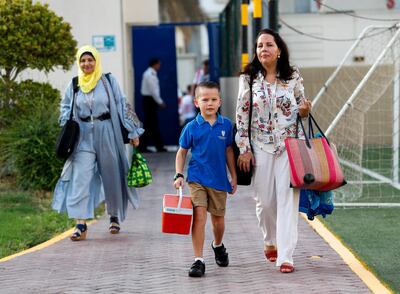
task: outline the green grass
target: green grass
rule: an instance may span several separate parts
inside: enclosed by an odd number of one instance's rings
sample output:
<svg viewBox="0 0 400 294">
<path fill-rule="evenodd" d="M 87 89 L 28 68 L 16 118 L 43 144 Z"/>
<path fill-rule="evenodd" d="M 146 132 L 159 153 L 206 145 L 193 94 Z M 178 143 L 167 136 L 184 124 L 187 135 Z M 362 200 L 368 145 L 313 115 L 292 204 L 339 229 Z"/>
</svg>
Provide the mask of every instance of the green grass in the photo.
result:
<svg viewBox="0 0 400 294">
<path fill-rule="evenodd" d="M 342 202 L 358 202 L 381 203 L 400 203 L 400 191 L 389 184 L 382 183 L 378 184 L 366 184 L 364 183 L 362 188 L 361 197 L 359 193 L 360 184 L 349 184 L 335 191 L 335 198 L 337 203 Z M 352 193 L 356 194 L 352 197 Z"/>
<path fill-rule="evenodd" d="M 1 189 L 0 194 L 0 258 L 16 253 L 22 250 L 27 249 L 39 244 L 72 227 L 74 223 L 68 219 L 66 215 L 61 215 L 56 212 L 51 210 L 50 206 L 51 200 L 45 197 L 34 196 L 28 192 L 13 191 Z"/>
<path fill-rule="evenodd" d="M 335 194 L 337 202 L 359 202 L 382 203 L 400 203 L 400 191 L 387 183 L 364 183 L 362 189 L 358 189 L 361 187 L 359 183 L 350 183 L 346 186 L 337 190 Z M 392 178 L 392 147 L 388 145 L 365 145 L 361 155 L 363 155 L 362 166 L 387 178 Z M 360 174 L 349 167 L 345 165 L 342 165 L 348 182 L 355 181 L 376 181 L 376 179 L 364 174 Z M 340 146 L 340 157 L 352 162 L 357 159 L 357 155 L 353 153 L 358 149 L 345 146 Z"/>
<path fill-rule="evenodd" d="M 396 293 L 400 293 L 400 222 L 400 208 L 335 208 L 334 213 L 325 219 L 319 218 L 325 223 L 329 229 L 335 233 L 352 251 L 357 256 L 376 274 L 378 278 L 391 288 Z"/>
</svg>

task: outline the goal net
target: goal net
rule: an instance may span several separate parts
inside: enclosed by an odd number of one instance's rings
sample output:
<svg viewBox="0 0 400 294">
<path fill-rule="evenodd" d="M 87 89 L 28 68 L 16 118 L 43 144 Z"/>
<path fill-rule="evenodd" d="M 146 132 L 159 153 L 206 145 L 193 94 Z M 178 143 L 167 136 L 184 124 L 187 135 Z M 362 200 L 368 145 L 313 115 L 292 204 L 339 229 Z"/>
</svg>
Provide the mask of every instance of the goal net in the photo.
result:
<svg viewBox="0 0 400 294">
<path fill-rule="evenodd" d="M 400 206 L 399 159 L 399 91 L 400 55 L 400 26 L 378 26 L 366 28 L 348 51 L 341 63 L 335 70 L 313 101 L 313 112 L 319 124 L 325 131 L 329 139 L 336 144 L 348 184 L 335 191 L 335 202 L 344 205 Z"/>
</svg>

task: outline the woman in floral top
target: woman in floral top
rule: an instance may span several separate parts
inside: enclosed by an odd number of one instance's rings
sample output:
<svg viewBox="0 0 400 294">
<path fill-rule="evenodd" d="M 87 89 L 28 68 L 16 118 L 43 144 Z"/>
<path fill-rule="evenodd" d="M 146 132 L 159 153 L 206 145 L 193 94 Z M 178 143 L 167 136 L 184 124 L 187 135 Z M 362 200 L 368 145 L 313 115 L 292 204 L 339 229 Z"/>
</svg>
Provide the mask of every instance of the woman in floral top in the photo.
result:
<svg viewBox="0 0 400 294">
<path fill-rule="evenodd" d="M 258 34 L 254 58 L 245 68 L 239 79 L 239 89 L 236 114 L 237 132 L 236 141 L 240 149 L 240 154 L 238 161 L 239 168 L 246 171 L 253 165 L 254 171 L 252 182 L 256 204 L 256 212 L 264 239 L 264 251 L 266 259 L 276 263 L 282 273 L 289 273 L 294 271 L 293 254 L 297 241 L 298 208 L 299 204 L 299 191 L 290 187 L 290 175 L 289 164 L 284 144 L 284 138 L 295 136 L 296 120 L 298 113 L 302 117 L 307 117 L 311 108 L 311 102 L 305 98 L 304 93 L 303 81 L 298 70 L 290 65 L 287 46 L 278 33 L 268 29 L 264 29 Z M 250 81 L 252 85 L 252 97 L 253 103 L 251 123 L 251 141 L 248 137 L 250 98 Z"/>
</svg>

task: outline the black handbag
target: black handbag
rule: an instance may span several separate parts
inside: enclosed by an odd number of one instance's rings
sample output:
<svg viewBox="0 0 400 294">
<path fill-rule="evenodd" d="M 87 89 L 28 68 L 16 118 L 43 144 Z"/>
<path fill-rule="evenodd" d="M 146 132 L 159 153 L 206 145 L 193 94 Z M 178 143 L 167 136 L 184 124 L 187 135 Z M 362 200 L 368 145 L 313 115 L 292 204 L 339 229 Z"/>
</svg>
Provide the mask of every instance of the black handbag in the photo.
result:
<svg viewBox="0 0 400 294">
<path fill-rule="evenodd" d="M 123 140 L 124 144 L 129 144 L 130 140 L 128 136 L 129 132 L 125 127 L 122 122 L 123 121 L 119 120 L 120 124 L 120 127 Z M 111 85 L 111 81 L 109 75 L 110 77 L 110 73 L 105 74 L 105 76 L 107 79 L 110 85 Z M 110 100 L 110 98 L 109 91 L 107 86 L 104 82 L 104 80 L 103 79 L 104 86 L 107 92 L 107 94 Z"/>
<path fill-rule="evenodd" d="M 239 148 L 236 143 L 235 138 L 237 131 L 237 127 L 235 123 L 233 130 L 233 146 L 232 144 L 235 160 L 236 171 L 237 177 L 237 185 L 249 186 L 251 183 L 251 181 L 253 173 L 253 167 L 251 163 L 250 167 L 250 171 L 246 172 L 240 169 L 237 162 L 240 154 L 240 152 Z M 253 105 L 252 92 L 252 88 L 253 80 L 254 79 L 250 78 L 250 100 L 249 117 L 248 136 L 251 147 L 251 129 L 252 111 Z M 253 151 L 252 146 L 251 149 Z"/>
<path fill-rule="evenodd" d="M 79 125 L 73 118 L 73 111 L 74 107 L 75 95 L 78 90 L 78 80 L 76 76 L 72 81 L 73 85 L 73 98 L 72 105 L 69 118 L 64 125 L 57 139 L 55 147 L 56 155 L 61 159 L 67 159 L 73 152 L 78 141 L 80 132 Z"/>
</svg>

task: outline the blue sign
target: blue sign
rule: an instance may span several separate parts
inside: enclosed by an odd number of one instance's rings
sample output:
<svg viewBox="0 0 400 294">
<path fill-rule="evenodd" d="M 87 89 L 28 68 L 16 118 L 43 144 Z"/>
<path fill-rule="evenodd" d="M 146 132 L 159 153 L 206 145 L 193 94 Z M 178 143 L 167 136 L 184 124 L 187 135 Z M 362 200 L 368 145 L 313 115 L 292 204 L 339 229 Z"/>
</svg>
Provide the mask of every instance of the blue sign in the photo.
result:
<svg viewBox="0 0 400 294">
<path fill-rule="evenodd" d="M 115 35 L 95 35 L 93 36 L 92 37 L 92 45 L 99 51 L 104 52 L 111 51 L 115 51 L 116 49 Z"/>
</svg>

